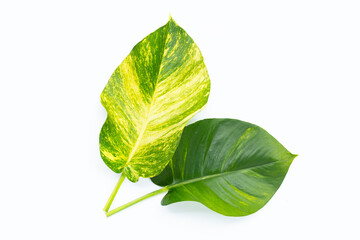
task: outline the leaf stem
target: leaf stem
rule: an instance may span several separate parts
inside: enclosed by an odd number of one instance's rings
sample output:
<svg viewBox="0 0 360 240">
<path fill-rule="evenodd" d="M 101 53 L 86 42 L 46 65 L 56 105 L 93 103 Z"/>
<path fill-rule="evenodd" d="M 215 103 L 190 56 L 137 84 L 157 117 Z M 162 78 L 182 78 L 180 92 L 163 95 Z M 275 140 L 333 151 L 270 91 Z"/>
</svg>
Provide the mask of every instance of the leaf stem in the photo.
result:
<svg viewBox="0 0 360 240">
<path fill-rule="evenodd" d="M 137 203 L 146 199 L 162 193 L 168 191 L 168 187 L 165 187 L 158 190 L 154 191 L 136 199 L 121 206 L 110 211 L 106 213 L 107 218 L 108 217 L 127 208 Z"/>
<path fill-rule="evenodd" d="M 119 189 L 125 178 L 125 173 L 123 172 L 120 177 L 120 178 L 117 183 L 107 202 L 103 210 L 106 212 L 108 212 L 109 209 Z"/>
</svg>

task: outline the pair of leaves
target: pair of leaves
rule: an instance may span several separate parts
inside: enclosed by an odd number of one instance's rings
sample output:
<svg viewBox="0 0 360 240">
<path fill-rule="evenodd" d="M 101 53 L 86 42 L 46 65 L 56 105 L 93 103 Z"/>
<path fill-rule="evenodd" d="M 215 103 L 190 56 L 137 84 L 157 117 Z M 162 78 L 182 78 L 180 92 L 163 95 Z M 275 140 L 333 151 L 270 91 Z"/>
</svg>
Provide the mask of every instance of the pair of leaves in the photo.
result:
<svg viewBox="0 0 360 240">
<path fill-rule="evenodd" d="M 121 183 L 125 176 L 131 181 L 136 182 L 141 177 L 153 177 L 152 181 L 163 188 L 109 212 L 108 216 L 150 196 L 168 191 L 161 204 L 166 205 L 181 201 L 196 201 L 223 215 L 234 216 L 243 216 L 253 213 L 266 204 L 280 186 L 295 155 L 289 152 L 266 131 L 252 124 L 232 119 L 206 119 L 190 125 L 183 130 L 187 122 L 206 105 L 210 89 L 210 80 L 200 51 L 194 42 L 171 18 L 168 23 L 145 38 L 134 47 L 130 54 L 114 72 L 101 95 L 102 104 L 106 108 L 108 115 L 100 134 L 100 149 L 103 160 L 114 172 L 122 173 Z"/>
</svg>

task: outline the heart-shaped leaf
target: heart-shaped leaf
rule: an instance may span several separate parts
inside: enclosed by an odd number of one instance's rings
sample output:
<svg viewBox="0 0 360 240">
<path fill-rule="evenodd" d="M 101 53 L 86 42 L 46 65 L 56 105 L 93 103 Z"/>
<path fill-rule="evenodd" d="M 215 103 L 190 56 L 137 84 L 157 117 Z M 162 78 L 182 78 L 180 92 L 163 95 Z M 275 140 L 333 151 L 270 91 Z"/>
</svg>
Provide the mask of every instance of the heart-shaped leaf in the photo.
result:
<svg viewBox="0 0 360 240">
<path fill-rule="evenodd" d="M 100 146 L 101 156 L 107 166 L 117 173 L 124 171 L 129 180 L 136 182 L 141 177 L 153 177 L 160 173 L 171 159 L 175 151 L 186 123 L 198 112 L 204 107 L 208 99 L 210 88 L 210 80 L 200 51 L 189 35 L 171 19 L 168 23 L 146 37 L 133 48 L 131 52 L 114 72 L 101 95 L 101 102 L 106 109 L 108 115 L 100 134 Z"/>
<path fill-rule="evenodd" d="M 206 119 L 187 126 L 183 132 L 179 145 L 172 160 L 160 175 L 151 179 L 155 184 L 166 187 L 162 189 L 169 190 L 161 203 L 165 205 L 182 201 L 196 201 L 221 214 L 229 216 L 244 216 L 255 212 L 264 206 L 271 198 L 280 186 L 295 156 L 285 149 L 279 142 L 263 129 L 255 125 L 234 119 Z"/>
</svg>

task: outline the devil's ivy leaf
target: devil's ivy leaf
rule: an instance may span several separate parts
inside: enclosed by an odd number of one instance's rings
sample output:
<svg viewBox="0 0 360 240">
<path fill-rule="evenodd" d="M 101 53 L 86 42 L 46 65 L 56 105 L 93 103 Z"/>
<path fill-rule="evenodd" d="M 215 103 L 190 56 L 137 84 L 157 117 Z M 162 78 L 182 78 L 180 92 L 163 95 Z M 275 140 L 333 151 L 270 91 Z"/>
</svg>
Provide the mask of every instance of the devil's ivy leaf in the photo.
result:
<svg viewBox="0 0 360 240">
<path fill-rule="evenodd" d="M 101 95 L 101 102 L 106 109 L 108 115 L 100 134 L 100 148 L 101 156 L 108 167 L 117 173 L 124 171 L 129 180 L 135 182 L 141 177 L 153 177 L 160 173 L 169 162 L 175 151 L 186 123 L 198 112 L 203 109 L 208 99 L 210 88 L 210 80 L 200 51 L 189 35 L 171 19 L 168 23 L 146 37 L 133 48 L 131 52 L 114 72 Z"/>
<path fill-rule="evenodd" d="M 280 186 L 295 156 L 285 149 L 279 142 L 263 129 L 255 125 L 238 120 L 230 119 L 206 119 L 187 126 L 182 135 L 181 140 L 172 160 L 162 173 L 151 180 L 156 184 L 164 187 L 161 191 L 169 190 L 162 201 L 163 205 L 184 201 L 196 201 L 221 214 L 229 216 L 244 216 L 256 212 L 268 202 Z"/>
</svg>

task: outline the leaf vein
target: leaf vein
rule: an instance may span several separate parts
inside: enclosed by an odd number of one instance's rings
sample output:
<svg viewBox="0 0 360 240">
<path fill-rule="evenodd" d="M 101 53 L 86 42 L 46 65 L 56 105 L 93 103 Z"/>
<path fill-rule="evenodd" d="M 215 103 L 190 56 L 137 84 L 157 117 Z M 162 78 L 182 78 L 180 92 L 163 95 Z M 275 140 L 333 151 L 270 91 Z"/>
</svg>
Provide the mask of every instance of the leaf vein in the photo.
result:
<svg viewBox="0 0 360 240">
<path fill-rule="evenodd" d="M 265 167 L 274 164 L 276 164 L 284 162 L 291 161 L 291 159 L 286 159 L 288 160 L 276 161 L 272 162 L 247 168 L 239 169 L 232 171 L 225 172 L 209 175 L 184 181 L 185 182 L 176 183 L 172 185 L 168 185 L 168 189 L 170 189 L 185 185 L 198 182 L 204 180 L 212 179 L 213 178 L 220 177 L 233 174 L 246 170 L 250 170 L 262 167 Z"/>
</svg>

